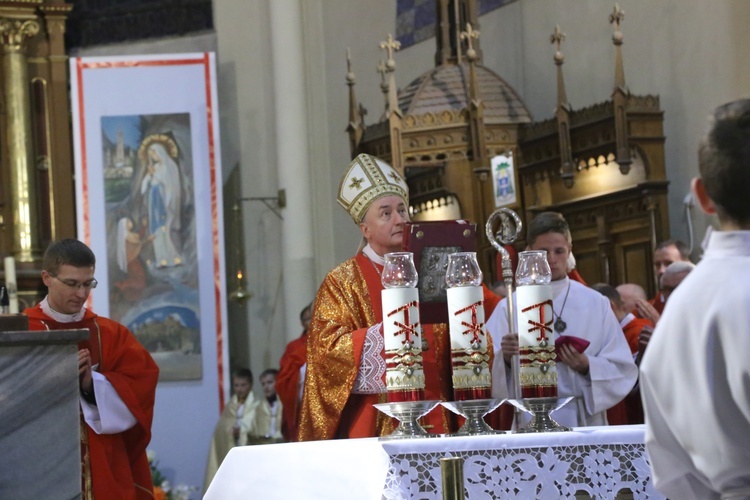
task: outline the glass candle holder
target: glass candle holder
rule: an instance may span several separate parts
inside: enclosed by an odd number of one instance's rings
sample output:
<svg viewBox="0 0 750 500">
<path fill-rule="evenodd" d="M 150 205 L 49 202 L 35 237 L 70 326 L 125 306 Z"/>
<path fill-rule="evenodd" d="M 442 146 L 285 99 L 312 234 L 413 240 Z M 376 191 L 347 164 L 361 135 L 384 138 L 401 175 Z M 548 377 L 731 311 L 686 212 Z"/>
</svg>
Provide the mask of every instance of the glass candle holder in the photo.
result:
<svg viewBox="0 0 750 500">
<path fill-rule="evenodd" d="M 413 253 L 409 252 L 395 252 L 385 254 L 384 258 L 385 260 L 384 268 L 381 277 L 381 282 L 385 288 L 412 288 L 416 286 L 418 281 L 418 274 L 413 259 Z"/>
<path fill-rule="evenodd" d="M 483 275 L 478 263 L 476 256 L 476 252 L 457 252 L 449 255 L 445 278 L 447 288 L 473 286 L 481 286 Z"/>
<path fill-rule="evenodd" d="M 532 250 L 528 251 L 523 251 L 519 253 L 519 261 L 516 273 L 516 282 L 518 286 L 549 284 L 552 276 L 547 257 L 547 252 L 544 250 Z"/>
</svg>

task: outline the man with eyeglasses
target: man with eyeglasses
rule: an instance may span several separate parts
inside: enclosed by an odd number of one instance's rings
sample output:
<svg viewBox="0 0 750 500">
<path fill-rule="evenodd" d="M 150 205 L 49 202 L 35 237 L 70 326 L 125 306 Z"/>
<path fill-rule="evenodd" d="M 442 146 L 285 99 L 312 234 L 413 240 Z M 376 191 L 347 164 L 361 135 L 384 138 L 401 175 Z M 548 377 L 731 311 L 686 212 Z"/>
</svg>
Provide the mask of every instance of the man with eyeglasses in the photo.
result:
<svg viewBox="0 0 750 500">
<path fill-rule="evenodd" d="M 126 327 L 110 319 L 98 316 L 84 306 L 91 291 L 98 284 L 94 276 L 96 258 L 89 247 L 76 239 L 66 239 L 50 245 L 43 257 L 41 277 L 49 292 L 40 304 L 23 312 L 29 317 L 29 327 L 33 330 L 50 330 L 87 328 L 90 333 L 89 339 L 79 343 L 78 361 L 79 367 L 81 417 L 85 423 L 86 432 L 81 434 L 82 498 L 124 498 L 153 499 L 153 485 L 145 448 L 150 440 L 156 386 L 159 370 L 149 353 Z"/>
</svg>

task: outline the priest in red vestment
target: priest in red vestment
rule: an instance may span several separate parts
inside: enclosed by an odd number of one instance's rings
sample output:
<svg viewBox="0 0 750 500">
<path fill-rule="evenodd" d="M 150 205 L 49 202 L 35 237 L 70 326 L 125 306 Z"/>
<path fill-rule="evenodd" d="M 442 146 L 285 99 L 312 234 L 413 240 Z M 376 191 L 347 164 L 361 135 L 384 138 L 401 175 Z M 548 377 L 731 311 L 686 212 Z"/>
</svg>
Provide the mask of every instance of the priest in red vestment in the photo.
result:
<svg viewBox="0 0 750 500">
<path fill-rule="evenodd" d="M 325 439 L 367 437 L 387 435 L 395 428 L 396 422 L 374 408 L 373 404 L 386 402 L 384 347 L 382 328 L 381 292 L 383 288 L 381 278 L 385 253 L 402 251 L 403 227 L 409 219 L 407 185 L 399 173 L 384 161 L 362 153 L 350 165 L 340 184 L 338 201 L 349 213 L 358 225 L 367 244 L 356 256 L 339 265 L 326 276 L 316 296 L 307 344 L 307 372 L 300 416 L 299 439 L 303 441 Z M 453 397 L 450 342 L 447 324 L 423 325 L 423 335 L 428 347 L 422 352 L 425 381 L 425 400 L 451 401 Z M 421 420 L 427 432 L 442 433 L 456 431 L 455 418 L 440 405 Z M 490 291 L 485 286 L 485 295 L 491 295 Z"/>
<path fill-rule="evenodd" d="M 633 313 L 628 310 L 616 288 L 606 284 L 601 283 L 591 286 L 609 299 L 611 307 L 622 329 L 631 351 L 634 357 L 639 350 L 639 336 L 644 329 L 653 330 L 654 324 L 648 319 L 636 317 Z M 612 425 L 643 424 L 643 411 L 639 392 L 629 394 L 619 403 L 607 411 L 608 424 Z"/>
<path fill-rule="evenodd" d="M 653 263 L 657 285 L 659 283 L 659 289 L 655 297 L 649 301 L 658 314 L 662 315 L 666 301 L 666 297 L 661 289 L 661 278 L 669 266 L 674 262 L 690 262 L 690 249 L 685 243 L 679 240 L 665 240 L 657 245 L 654 251 L 653 259 Z"/>
<path fill-rule="evenodd" d="M 97 283 L 94 277 L 95 257 L 92 251 L 78 240 L 67 239 L 52 244 L 45 253 L 42 265 L 42 280 L 48 288 L 48 295 L 40 304 L 23 312 L 29 317 L 29 327 L 33 330 L 49 330 L 87 328 L 90 333 L 89 339 L 79 343 L 80 406 L 83 432 L 81 436 L 82 499 L 153 499 L 153 484 L 145 449 L 150 440 L 155 393 L 159 370 L 148 352 L 125 326 L 98 315 L 84 307 L 90 293 Z"/>
</svg>

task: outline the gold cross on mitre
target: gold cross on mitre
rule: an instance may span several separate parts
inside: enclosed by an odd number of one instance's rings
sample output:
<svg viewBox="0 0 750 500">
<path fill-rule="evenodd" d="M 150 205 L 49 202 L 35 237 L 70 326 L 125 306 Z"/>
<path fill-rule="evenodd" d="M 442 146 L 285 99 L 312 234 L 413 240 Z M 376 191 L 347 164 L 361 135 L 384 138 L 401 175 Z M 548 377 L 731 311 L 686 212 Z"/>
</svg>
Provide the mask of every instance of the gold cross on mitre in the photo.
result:
<svg viewBox="0 0 750 500">
<path fill-rule="evenodd" d="M 365 179 L 353 177 L 355 178 L 352 178 L 351 183 L 349 187 L 355 189 L 360 189 L 362 184 L 364 180 Z"/>
<path fill-rule="evenodd" d="M 387 175 L 392 178 L 394 182 L 398 184 L 402 182 L 402 178 L 397 174 L 394 172 L 392 171 Z"/>
</svg>

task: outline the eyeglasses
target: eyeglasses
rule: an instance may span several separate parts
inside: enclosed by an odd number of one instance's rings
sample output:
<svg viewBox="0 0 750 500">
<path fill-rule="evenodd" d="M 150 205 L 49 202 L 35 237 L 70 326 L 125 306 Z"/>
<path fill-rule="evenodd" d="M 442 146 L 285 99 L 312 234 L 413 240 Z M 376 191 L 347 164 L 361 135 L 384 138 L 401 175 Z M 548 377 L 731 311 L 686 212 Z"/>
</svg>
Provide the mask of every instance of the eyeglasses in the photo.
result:
<svg viewBox="0 0 750 500">
<path fill-rule="evenodd" d="M 79 283 L 75 281 L 71 280 L 62 280 L 52 273 L 48 271 L 48 274 L 59 281 L 66 286 L 76 290 L 80 289 L 89 290 L 96 288 L 98 284 L 97 280 L 95 278 L 89 281 L 83 283 Z"/>
</svg>

